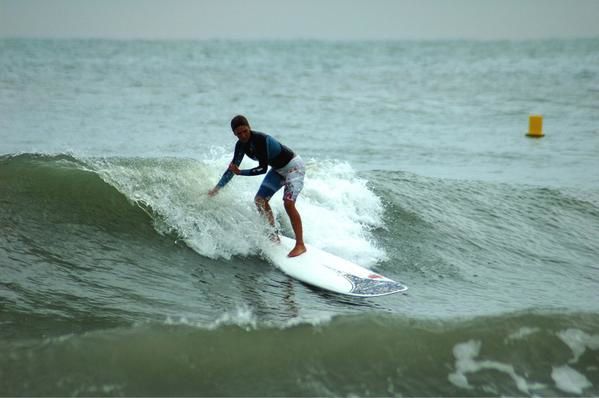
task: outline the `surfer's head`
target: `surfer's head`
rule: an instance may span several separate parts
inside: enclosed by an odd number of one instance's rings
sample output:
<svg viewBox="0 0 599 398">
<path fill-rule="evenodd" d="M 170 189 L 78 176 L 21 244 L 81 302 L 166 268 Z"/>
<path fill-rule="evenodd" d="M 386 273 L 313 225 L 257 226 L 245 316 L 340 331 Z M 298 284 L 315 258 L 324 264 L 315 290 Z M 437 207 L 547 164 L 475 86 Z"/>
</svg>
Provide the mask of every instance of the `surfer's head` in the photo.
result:
<svg viewBox="0 0 599 398">
<path fill-rule="evenodd" d="M 231 121 L 231 128 L 235 133 L 236 128 L 240 126 L 245 126 L 250 127 L 249 123 L 246 117 L 242 115 L 236 115 Z"/>
<path fill-rule="evenodd" d="M 236 115 L 231 121 L 231 128 L 233 132 L 238 139 L 243 142 L 247 142 L 250 138 L 251 133 L 251 129 L 247 118 L 242 115 Z"/>
</svg>

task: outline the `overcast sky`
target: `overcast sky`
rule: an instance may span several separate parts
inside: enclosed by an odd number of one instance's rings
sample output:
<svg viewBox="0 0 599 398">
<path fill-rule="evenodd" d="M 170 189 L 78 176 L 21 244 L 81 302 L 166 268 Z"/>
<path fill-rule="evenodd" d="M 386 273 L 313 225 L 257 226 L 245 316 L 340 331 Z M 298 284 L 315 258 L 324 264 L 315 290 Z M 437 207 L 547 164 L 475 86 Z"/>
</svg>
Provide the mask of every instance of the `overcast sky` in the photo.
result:
<svg viewBox="0 0 599 398">
<path fill-rule="evenodd" d="M 0 37 L 102 38 L 199 39 L 225 38 L 244 39 L 275 39 L 279 38 L 332 39 L 517 39 L 599 37 L 599 0 L 174 0 L 0 0 Z"/>
</svg>

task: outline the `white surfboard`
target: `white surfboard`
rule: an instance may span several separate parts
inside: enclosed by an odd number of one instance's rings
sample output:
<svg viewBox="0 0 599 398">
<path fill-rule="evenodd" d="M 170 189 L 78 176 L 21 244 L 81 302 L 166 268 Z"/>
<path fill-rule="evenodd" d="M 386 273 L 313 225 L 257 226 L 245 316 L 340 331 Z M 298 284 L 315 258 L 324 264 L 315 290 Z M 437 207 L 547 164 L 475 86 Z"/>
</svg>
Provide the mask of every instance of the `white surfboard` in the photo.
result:
<svg viewBox="0 0 599 398">
<path fill-rule="evenodd" d="M 288 252 L 294 247 L 295 241 L 281 235 L 281 244 L 273 243 L 264 248 L 264 255 L 276 266 L 288 275 L 307 284 L 341 294 L 363 297 L 376 297 L 406 291 L 407 286 L 339 257 L 314 247 L 306 245 L 308 251 L 297 257 L 287 257 Z"/>
</svg>

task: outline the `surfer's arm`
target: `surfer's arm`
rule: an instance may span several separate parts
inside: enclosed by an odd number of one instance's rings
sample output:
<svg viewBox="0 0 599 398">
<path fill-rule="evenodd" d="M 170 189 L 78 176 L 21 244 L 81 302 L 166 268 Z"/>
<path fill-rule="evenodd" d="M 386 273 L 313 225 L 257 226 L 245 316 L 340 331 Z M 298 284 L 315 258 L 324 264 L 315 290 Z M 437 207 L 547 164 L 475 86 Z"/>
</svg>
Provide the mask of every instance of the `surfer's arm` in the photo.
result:
<svg viewBox="0 0 599 398">
<path fill-rule="evenodd" d="M 260 164 L 260 165 L 256 167 L 251 169 L 239 170 L 240 169 L 237 167 L 233 167 L 237 169 L 237 173 L 234 174 L 236 174 L 246 176 L 253 176 L 258 175 L 265 174 L 268 168 L 268 164 L 264 164 Z M 231 171 L 231 166 L 234 166 L 232 165 L 231 164 L 230 169 Z"/>
<path fill-rule="evenodd" d="M 236 173 L 234 173 L 233 169 L 238 167 L 244 157 L 244 153 L 241 147 L 238 142 L 235 148 L 234 156 L 228 168 L 224 173 L 219 181 L 213 189 L 209 191 L 209 195 L 212 196 L 214 195 L 230 181 Z"/>
</svg>

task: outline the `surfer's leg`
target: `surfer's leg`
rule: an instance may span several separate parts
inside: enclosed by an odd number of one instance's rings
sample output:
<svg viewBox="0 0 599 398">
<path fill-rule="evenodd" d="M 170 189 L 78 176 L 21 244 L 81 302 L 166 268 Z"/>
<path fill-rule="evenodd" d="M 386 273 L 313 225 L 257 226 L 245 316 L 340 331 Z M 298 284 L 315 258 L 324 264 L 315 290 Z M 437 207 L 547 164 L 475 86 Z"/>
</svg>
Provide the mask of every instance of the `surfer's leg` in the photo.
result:
<svg viewBox="0 0 599 398">
<path fill-rule="evenodd" d="M 274 242 L 280 243 L 280 239 L 277 232 L 274 220 L 274 216 L 268 200 L 259 196 L 255 196 L 255 202 L 256 206 L 260 214 L 264 216 L 272 227 L 272 231 L 269 235 L 269 238 Z"/>
<path fill-rule="evenodd" d="M 269 204 L 269 200 L 263 197 L 257 196 L 256 196 L 254 200 L 254 201 L 259 212 L 266 218 L 270 225 L 274 227 L 275 225 L 274 220 L 274 216 L 271 208 Z"/>
<path fill-rule="evenodd" d="M 261 214 L 265 217 L 270 225 L 275 229 L 275 222 L 273 213 L 269 203 L 270 198 L 284 185 L 284 179 L 277 173 L 271 169 L 265 177 L 254 199 L 254 201 L 259 212 Z M 272 234 L 273 240 L 279 241 L 276 231 Z"/>
<path fill-rule="evenodd" d="M 284 206 L 287 213 L 289 217 L 295 235 L 296 243 L 294 248 L 289 252 L 288 256 L 293 257 L 298 256 L 306 252 L 306 248 L 303 239 L 303 229 L 302 224 L 301 217 L 295 206 L 295 201 L 285 199 L 284 202 Z"/>
<path fill-rule="evenodd" d="M 303 230 L 301 217 L 295 205 L 296 200 L 304 185 L 305 167 L 303 160 L 298 156 L 294 159 L 295 163 L 293 168 L 287 174 L 285 182 L 285 189 L 283 197 L 285 209 L 288 215 L 294 231 L 296 240 L 296 246 L 289 252 L 288 256 L 293 257 L 298 256 L 307 251 L 303 239 Z"/>
</svg>

